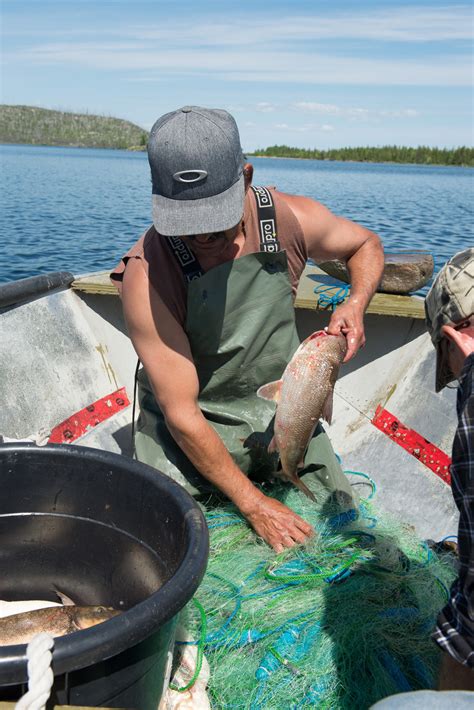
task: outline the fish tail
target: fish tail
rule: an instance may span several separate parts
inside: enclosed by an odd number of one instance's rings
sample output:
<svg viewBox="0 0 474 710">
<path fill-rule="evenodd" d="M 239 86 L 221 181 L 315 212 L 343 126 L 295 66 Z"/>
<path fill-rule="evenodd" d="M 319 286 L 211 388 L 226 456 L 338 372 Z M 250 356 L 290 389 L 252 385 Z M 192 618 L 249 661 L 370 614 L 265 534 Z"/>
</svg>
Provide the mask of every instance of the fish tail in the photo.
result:
<svg viewBox="0 0 474 710">
<path fill-rule="evenodd" d="M 268 446 L 268 450 L 267 448 L 268 453 L 271 453 L 279 451 L 278 444 L 275 436 L 273 436 Z"/>
<path fill-rule="evenodd" d="M 315 503 L 317 502 L 315 495 L 313 493 L 303 481 L 296 475 L 293 481 L 296 487 L 302 491 L 307 497 Z"/>
</svg>

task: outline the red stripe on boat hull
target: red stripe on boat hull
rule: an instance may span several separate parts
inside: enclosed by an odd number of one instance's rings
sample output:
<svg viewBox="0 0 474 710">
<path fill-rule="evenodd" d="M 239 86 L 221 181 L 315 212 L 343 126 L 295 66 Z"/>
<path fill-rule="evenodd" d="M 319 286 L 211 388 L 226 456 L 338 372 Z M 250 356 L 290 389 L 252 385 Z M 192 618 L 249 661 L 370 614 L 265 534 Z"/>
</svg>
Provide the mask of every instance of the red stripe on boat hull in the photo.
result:
<svg viewBox="0 0 474 710">
<path fill-rule="evenodd" d="M 395 416 L 379 405 L 372 420 L 372 422 L 375 426 L 426 466 L 444 481 L 447 485 L 451 485 L 451 477 L 450 472 L 451 458 L 445 453 L 414 430 L 410 429 L 399 420 Z"/>
<path fill-rule="evenodd" d="M 125 387 L 123 387 L 100 399 L 74 414 L 55 427 L 51 432 L 48 443 L 71 443 L 86 434 L 88 431 L 126 407 L 130 404 Z"/>
</svg>

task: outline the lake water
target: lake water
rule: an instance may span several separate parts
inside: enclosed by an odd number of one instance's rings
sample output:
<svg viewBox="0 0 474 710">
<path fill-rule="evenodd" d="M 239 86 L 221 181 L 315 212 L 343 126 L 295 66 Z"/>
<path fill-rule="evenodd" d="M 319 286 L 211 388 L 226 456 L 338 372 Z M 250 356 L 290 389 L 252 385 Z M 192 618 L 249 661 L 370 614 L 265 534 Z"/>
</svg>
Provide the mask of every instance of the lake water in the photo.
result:
<svg viewBox="0 0 474 710">
<path fill-rule="evenodd" d="M 67 270 L 77 275 L 113 267 L 151 222 L 151 185 L 146 154 L 111 150 L 5 145 L 0 147 L 1 171 L 1 236 L 0 283 L 52 271 Z M 353 219 L 378 233 L 387 251 L 414 249 L 431 251 L 435 258 L 436 270 L 454 253 L 474 244 L 474 170 L 469 168 L 270 159 L 254 158 L 254 184 L 276 185 L 282 191 L 305 195 L 319 200 L 337 214 Z"/>
</svg>

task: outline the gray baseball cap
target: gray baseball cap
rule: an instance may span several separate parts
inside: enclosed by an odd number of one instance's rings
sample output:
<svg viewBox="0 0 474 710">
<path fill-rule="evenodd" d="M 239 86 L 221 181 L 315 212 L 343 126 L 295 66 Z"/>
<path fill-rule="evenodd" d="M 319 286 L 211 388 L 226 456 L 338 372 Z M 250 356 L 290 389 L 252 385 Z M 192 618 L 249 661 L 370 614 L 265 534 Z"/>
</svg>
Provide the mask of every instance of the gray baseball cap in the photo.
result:
<svg viewBox="0 0 474 710">
<path fill-rule="evenodd" d="M 237 125 L 232 116 L 224 110 L 185 106 L 158 119 L 152 127 L 148 142 L 148 155 L 152 179 L 152 210 L 154 226 L 161 235 L 182 236 L 223 231 L 238 224 L 243 214 L 245 192 L 243 170 L 244 160 Z"/>
<path fill-rule="evenodd" d="M 454 325 L 468 318 L 474 313 L 474 248 L 469 248 L 454 255 L 442 268 L 435 279 L 425 300 L 425 310 L 427 327 L 437 352 L 436 375 L 436 391 L 438 392 L 456 378 L 449 367 L 448 353 L 446 346 L 447 342 L 441 330 L 443 325 Z"/>
</svg>

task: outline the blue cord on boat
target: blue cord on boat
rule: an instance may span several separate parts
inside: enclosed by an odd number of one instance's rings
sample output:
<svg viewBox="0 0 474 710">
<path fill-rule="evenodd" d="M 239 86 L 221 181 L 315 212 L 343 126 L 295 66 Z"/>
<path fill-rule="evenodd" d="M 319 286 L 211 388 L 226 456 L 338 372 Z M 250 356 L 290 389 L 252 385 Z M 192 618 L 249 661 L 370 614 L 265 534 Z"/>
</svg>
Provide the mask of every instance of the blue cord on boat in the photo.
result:
<svg viewBox="0 0 474 710">
<path fill-rule="evenodd" d="M 290 587 L 297 586 L 300 582 L 288 582 L 273 588 L 260 592 L 251 593 L 246 595 L 241 596 L 242 601 L 274 594 L 276 595 L 278 592 L 286 590 Z"/>
<path fill-rule="evenodd" d="M 295 664 L 299 662 L 308 652 L 321 633 L 321 626 L 319 622 L 311 625 L 307 623 L 299 627 L 296 626 L 286 630 L 276 641 L 264 656 L 256 672 L 256 676 L 257 680 L 263 680 L 267 678 L 274 672 L 283 665 L 288 667 L 293 672 L 297 671 Z M 291 652 L 291 659 L 287 656 Z"/>
<path fill-rule="evenodd" d="M 366 500 L 369 500 L 373 498 L 377 490 L 375 482 L 369 475 L 362 472 L 350 470 L 346 470 L 343 472 L 347 475 L 354 475 L 362 477 L 369 481 L 369 482 L 371 486 L 372 490 L 370 494 Z"/>
<path fill-rule="evenodd" d="M 395 683 L 399 691 L 404 692 L 408 692 L 412 690 L 411 686 L 400 667 L 391 654 L 385 649 L 380 649 L 380 659 L 385 669 Z"/>
<path fill-rule="evenodd" d="M 276 640 L 274 644 L 267 652 L 262 659 L 259 666 L 256 671 L 255 676 L 257 680 L 261 681 L 265 679 L 278 669 L 282 664 L 282 659 L 286 660 L 286 656 L 299 638 L 301 631 L 301 627 L 290 627 Z"/>
<path fill-rule="evenodd" d="M 245 630 L 233 638 L 222 641 L 213 642 L 208 645 L 206 639 L 206 645 L 216 648 L 228 646 L 230 648 L 242 647 L 259 641 L 283 630 L 295 622 L 312 616 L 317 609 L 317 607 L 313 607 L 306 611 L 301 613 L 294 617 L 287 620 L 283 623 L 275 628 L 267 631 L 261 632 L 257 629 L 249 629 Z"/>
<path fill-rule="evenodd" d="M 289 628 L 278 638 L 274 644 L 265 654 L 255 674 L 255 676 L 259 683 L 256 700 L 252 707 L 258 708 L 262 704 L 265 688 L 265 683 L 273 673 L 283 666 L 287 668 L 293 673 L 297 673 L 298 669 L 295 665 L 305 656 L 321 633 L 321 626 L 319 622 L 309 626 L 310 622 L 306 622 L 303 626 Z M 291 653 L 291 660 L 287 657 Z"/>
<path fill-rule="evenodd" d="M 319 295 L 318 304 L 322 309 L 330 308 L 333 310 L 340 304 L 345 301 L 349 295 L 350 289 L 350 284 L 341 284 L 340 286 L 334 285 L 328 285 L 322 284 L 314 288 L 314 294 Z"/>
<path fill-rule="evenodd" d="M 312 684 L 309 689 L 300 702 L 291 706 L 291 710 L 299 710 L 304 707 L 309 705 L 318 707 L 317 706 L 322 697 L 330 685 L 331 678 L 328 674 L 320 680 Z"/>
<path fill-rule="evenodd" d="M 350 509 L 332 517 L 327 521 L 327 525 L 331 528 L 331 533 L 345 526 L 354 521 L 358 518 L 358 512 L 354 509 Z"/>
<path fill-rule="evenodd" d="M 391 608 L 387 608 L 378 613 L 379 618 L 387 619 L 399 622 L 408 622 L 418 620 L 420 615 L 419 609 L 415 607 L 395 607 Z"/>
<path fill-rule="evenodd" d="M 371 524 L 367 524 L 367 528 L 371 529 L 377 526 L 377 520 L 375 517 L 368 515 L 367 509 L 365 505 L 361 502 L 359 507 L 359 511 L 362 517 L 365 521 L 372 521 L 372 523 Z"/>
<path fill-rule="evenodd" d="M 409 657 L 410 666 L 418 680 L 421 688 L 434 688 L 434 680 L 432 672 L 428 668 L 422 658 L 418 655 L 413 655 Z"/>
<path fill-rule="evenodd" d="M 209 530 L 219 528 L 233 526 L 237 525 L 242 523 L 242 521 L 231 521 L 227 522 L 224 522 L 208 524 L 208 528 Z"/>
<path fill-rule="evenodd" d="M 449 602 L 450 596 L 450 592 L 443 582 L 437 577 L 435 575 L 434 578 L 435 580 L 442 589 L 445 595 L 445 600 Z"/>
<path fill-rule="evenodd" d="M 296 663 L 300 661 L 309 651 L 315 642 L 320 637 L 321 631 L 321 624 L 317 622 L 313 624 L 309 623 L 305 625 L 301 639 L 296 645 L 294 651 L 292 660 Z"/>
<path fill-rule="evenodd" d="M 350 568 L 334 574 L 329 577 L 324 579 L 325 582 L 328 583 L 332 584 L 333 583 L 342 581 L 349 577 L 352 573 L 352 571 Z"/>
</svg>

